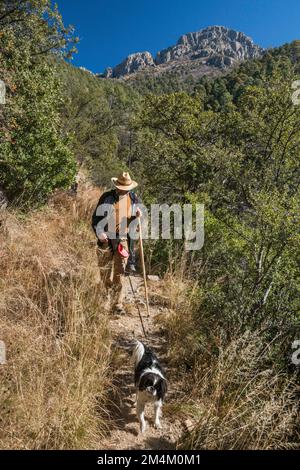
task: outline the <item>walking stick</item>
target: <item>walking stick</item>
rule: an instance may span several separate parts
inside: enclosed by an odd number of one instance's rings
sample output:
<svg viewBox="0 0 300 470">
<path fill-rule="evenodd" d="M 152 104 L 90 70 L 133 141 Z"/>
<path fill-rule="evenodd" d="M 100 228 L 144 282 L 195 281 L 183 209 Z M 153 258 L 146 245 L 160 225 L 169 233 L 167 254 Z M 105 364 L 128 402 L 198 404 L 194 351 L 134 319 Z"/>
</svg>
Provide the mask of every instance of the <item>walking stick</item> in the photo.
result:
<svg viewBox="0 0 300 470">
<path fill-rule="evenodd" d="M 146 304 L 148 317 L 150 317 L 149 301 L 148 296 L 148 290 L 147 285 L 146 272 L 144 256 L 143 242 L 142 235 L 142 230 L 140 218 L 138 219 L 139 227 L 139 238 L 140 256 L 142 265 L 144 284 L 145 290 Z"/>
</svg>

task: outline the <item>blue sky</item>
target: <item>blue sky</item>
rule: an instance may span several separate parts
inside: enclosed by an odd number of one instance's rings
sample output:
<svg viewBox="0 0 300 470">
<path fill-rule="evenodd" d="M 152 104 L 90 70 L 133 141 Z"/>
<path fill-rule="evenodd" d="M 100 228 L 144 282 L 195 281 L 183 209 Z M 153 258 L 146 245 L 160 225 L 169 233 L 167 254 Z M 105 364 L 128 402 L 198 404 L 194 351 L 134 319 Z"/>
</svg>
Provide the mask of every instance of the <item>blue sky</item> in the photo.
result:
<svg viewBox="0 0 300 470">
<path fill-rule="evenodd" d="M 73 24 L 80 39 L 78 51 L 73 60 L 74 65 L 83 66 L 95 72 L 101 72 L 108 66 L 113 66 L 119 63 L 130 53 L 147 50 L 154 54 L 159 50 L 174 44 L 181 34 L 198 30 L 211 25 L 222 25 L 242 31 L 253 38 L 256 43 L 264 47 L 273 47 L 300 38 L 300 0 L 152 0 L 56 0 L 64 19 L 65 24 Z"/>
</svg>

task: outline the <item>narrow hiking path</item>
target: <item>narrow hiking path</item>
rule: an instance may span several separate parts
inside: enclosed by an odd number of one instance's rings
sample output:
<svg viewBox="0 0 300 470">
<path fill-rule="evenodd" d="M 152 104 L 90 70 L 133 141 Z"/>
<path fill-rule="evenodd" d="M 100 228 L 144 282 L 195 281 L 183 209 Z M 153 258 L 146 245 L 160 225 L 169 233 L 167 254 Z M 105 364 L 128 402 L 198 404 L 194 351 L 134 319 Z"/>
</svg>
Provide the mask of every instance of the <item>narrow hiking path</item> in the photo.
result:
<svg viewBox="0 0 300 470">
<path fill-rule="evenodd" d="M 113 392 L 110 413 L 111 423 L 109 437 L 103 442 L 103 448 L 108 449 L 122 450 L 131 449 L 160 450 L 175 449 L 177 441 L 184 429 L 184 424 L 173 412 L 176 402 L 180 395 L 181 388 L 176 376 L 176 371 L 168 367 L 167 354 L 168 350 L 165 336 L 156 321 L 158 315 L 163 315 L 163 310 L 150 305 L 150 318 L 147 318 L 145 306 L 141 305 L 140 308 L 147 333 L 147 340 L 143 334 L 141 324 L 129 281 L 127 277 L 127 290 L 126 297 L 128 301 L 128 313 L 123 316 L 111 316 L 110 325 L 113 337 L 113 361 L 114 365 Z M 140 434 L 138 421 L 135 410 L 135 393 L 133 375 L 133 366 L 130 360 L 133 342 L 135 338 L 149 345 L 158 356 L 165 370 L 168 381 L 169 389 L 163 410 L 162 429 L 156 430 L 153 425 L 153 405 L 147 405 L 145 415 L 147 422 L 147 428 L 144 435 Z M 130 276 L 135 293 L 139 292 L 138 299 L 144 299 L 143 286 L 143 279 L 139 276 Z"/>
</svg>

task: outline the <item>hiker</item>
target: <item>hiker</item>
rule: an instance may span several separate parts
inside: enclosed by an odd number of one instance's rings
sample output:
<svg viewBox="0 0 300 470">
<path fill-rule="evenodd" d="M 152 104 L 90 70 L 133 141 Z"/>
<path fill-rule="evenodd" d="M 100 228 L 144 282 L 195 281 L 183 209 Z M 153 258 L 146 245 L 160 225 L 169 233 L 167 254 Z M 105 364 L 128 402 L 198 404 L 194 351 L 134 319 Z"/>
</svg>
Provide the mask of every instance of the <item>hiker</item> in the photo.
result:
<svg viewBox="0 0 300 470">
<path fill-rule="evenodd" d="M 125 272 L 129 261 L 130 241 L 128 228 L 130 223 L 136 218 L 141 217 L 141 210 L 137 205 L 139 201 L 133 190 L 139 185 L 130 178 L 130 174 L 124 171 L 122 174 L 111 179 L 114 189 L 105 193 L 101 196 L 93 215 L 92 225 L 97 237 L 97 254 L 101 278 L 104 284 L 107 289 L 111 288 L 115 291 L 116 303 L 115 308 L 118 313 L 125 313 L 123 308 L 125 281 Z M 104 227 L 102 223 L 107 223 Z"/>
</svg>

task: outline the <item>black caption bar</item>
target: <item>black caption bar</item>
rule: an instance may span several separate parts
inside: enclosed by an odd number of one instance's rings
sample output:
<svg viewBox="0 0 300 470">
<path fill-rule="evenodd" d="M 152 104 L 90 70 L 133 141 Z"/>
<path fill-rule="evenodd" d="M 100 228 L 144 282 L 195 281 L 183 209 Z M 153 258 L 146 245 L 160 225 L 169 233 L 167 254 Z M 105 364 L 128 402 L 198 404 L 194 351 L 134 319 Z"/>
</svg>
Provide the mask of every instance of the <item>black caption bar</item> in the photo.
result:
<svg viewBox="0 0 300 470">
<path fill-rule="evenodd" d="M 5 461 L 11 465 L 29 465 L 34 468 L 42 465 L 53 469 L 58 464 L 65 464 L 83 467 L 102 469 L 116 466 L 123 469 L 129 469 L 161 465 L 166 467 L 183 466 L 201 466 L 204 468 L 209 468 L 213 465 L 236 464 L 246 464 L 254 465 L 258 463 L 273 463 L 286 465 L 299 462 L 300 451 L 204 451 L 111 451 L 99 450 L 101 451 L 0 451 L 0 465 Z"/>
</svg>

